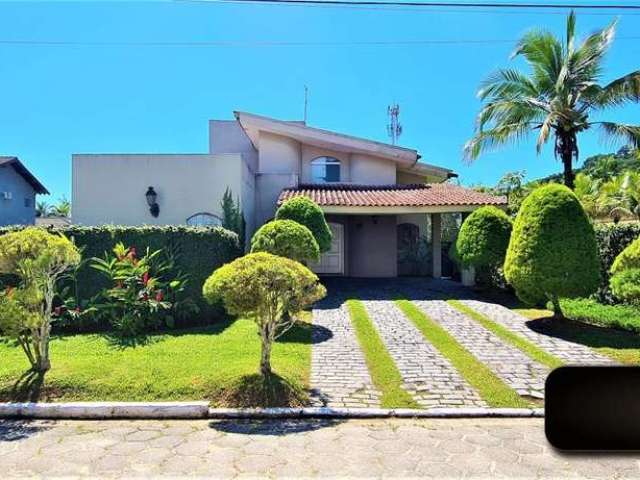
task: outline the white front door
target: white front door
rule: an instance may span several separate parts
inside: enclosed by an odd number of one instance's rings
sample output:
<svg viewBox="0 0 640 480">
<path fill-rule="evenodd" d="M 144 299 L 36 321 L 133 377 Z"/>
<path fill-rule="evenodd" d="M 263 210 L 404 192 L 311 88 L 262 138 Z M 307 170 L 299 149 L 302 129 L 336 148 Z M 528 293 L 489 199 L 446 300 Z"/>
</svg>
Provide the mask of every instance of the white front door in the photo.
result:
<svg viewBox="0 0 640 480">
<path fill-rule="evenodd" d="M 343 225 L 338 223 L 328 223 L 332 233 L 331 249 L 327 252 L 322 254 L 319 262 L 310 262 L 309 266 L 313 272 L 320 274 L 344 274 L 344 244 Z"/>
</svg>

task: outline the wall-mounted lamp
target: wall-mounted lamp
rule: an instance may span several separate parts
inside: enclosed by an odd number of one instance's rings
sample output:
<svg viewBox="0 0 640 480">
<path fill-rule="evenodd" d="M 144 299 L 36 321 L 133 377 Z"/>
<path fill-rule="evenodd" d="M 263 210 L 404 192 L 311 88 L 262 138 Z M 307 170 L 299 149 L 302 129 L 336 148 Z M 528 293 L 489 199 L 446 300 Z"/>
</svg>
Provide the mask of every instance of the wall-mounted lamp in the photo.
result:
<svg viewBox="0 0 640 480">
<path fill-rule="evenodd" d="M 157 194 L 152 186 L 149 186 L 147 192 L 145 193 L 146 201 L 150 208 L 148 209 L 153 217 L 158 217 L 160 211 L 159 206 L 156 201 L 157 199 Z"/>
<path fill-rule="evenodd" d="M 372 215 L 374 216 L 371 216 L 371 219 L 373 224 L 377 224 L 378 222 L 378 217 L 376 215 Z"/>
</svg>

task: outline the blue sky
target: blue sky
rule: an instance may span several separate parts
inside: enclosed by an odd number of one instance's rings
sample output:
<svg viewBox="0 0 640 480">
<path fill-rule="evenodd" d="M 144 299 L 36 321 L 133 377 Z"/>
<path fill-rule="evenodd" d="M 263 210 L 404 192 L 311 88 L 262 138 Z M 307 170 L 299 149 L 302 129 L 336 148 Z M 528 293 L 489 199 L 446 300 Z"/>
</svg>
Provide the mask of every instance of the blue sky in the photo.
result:
<svg viewBox="0 0 640 480">
<path fill-rule="evenodd" d="M 0 154 L 18 155 L 52 192 L 49 202 L 62 195 L 71 196 L 71 153 L 126 152 L 206 152 L 208 148 L 207 119 L 230 119 L 235 109 L 286 119 L 301 119 L 303 112 L 303 87 L 309 85 L 309 124 L 386 142 L 386 106 L 395 101 L 401 105 L 402 145 L 418 149 L 425 161 L 455 169 L 465 184 L 494 183 L 505 171 L 526 170 L 530 179 L 561 170 L 549 148 L 538 158 L 531 142 L 483 156 L 471 166 L 463 165 L 460 149 L 471 134 L 479 103 L 474 95 L 481 80 L 495 68 L 509 65 L 513 41 L 531 27 L 542 26 L 562 34 L 565 18 L 561 12 L 470 11 L 414 8 L 388 9 L 310 7 L 167 1 L 159 2 L 0 2 Z M 618 38 L 608 58 L 605 81 L 640 68 L 640 12 L 620 16 Z M 355 45 L 359 42 L 419 40 L 507 40 L 489 44 L 444 44 Z M 578 16 L 578 30 L 584 34 L 608 23 L 615 14 L 582 14 Z M 229 41 L 234 46 L 145 46 L 113 45 L 120 42 L 196 42 Z M 580 138 L 581 157 L 617 148 L 600 144 L 596 132 Z M 609 112 L 607 118 L 640 124 L 640 105 Z M 71 41 L 82 45 L 58 46 L 2 44 L 6 40 Z M 262 42 L 307 42 L 297 46 L 258 46 Z M 86 45 L 91 42 L 111 45 Z"/>
</svg>

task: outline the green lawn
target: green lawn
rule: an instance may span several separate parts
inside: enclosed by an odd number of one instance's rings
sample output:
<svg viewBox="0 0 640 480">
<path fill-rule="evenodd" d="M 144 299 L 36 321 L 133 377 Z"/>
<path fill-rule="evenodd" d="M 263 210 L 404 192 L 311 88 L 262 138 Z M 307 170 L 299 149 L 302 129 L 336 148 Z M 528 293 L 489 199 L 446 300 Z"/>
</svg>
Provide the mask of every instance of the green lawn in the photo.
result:
<svg viewBox="0 0 640 480">
<path fill-rule="evenodd" d="M 382 408 L 419 408 L 417 402 L 402 387 L 402 378 L 392 358 L 386 349 L 375 327 L 372 323 L 361 300 L 347 300 L 347 304 L 357 337 L 365 357 L 365 360 L 374 384 L 382 394 L 381 403 Z"/>
<path fill-rule="evenodd" d="M 613 328 L 601 327 L 584 322 L 584 318 L 578 317 L 579 321 L 574 320 L 573 314 L 576 312 L 569 307 L 565 299 L 562 303 L 565 315 L 570 319 L 551 319 L 553 312 L 544 309 L 514 308 L 513 310 L 534 321 L 532 327 L 543 333 L 588 346 L 600 353 L 608 356 L 621 363 L 636 365 L 640 365 L 640 334 Z M 599 305 L 596 309 L 590 310 L 589 315 L 593 323 L 600 323 L 606 325 L 605 317 L 595 317 L 598 311 L 615 308 L 610 306 Z"/>
<path fill-rule="evenodd" d="M 396 300 L 397 304 L 404 313 L 415 325 L 432 345 L 447 359 L 491 407 L 528 407 L 532 405 L 519 396 L 516 391 L 510 388 L 485 365 L 469 352 L 443 328 L 436 322 L 431 319 L 411 302 L 407 300 Z"/>
<path fill-rule="evenodd" d="M 564 363 L 561 359 L 550 354 L 526 339 L 508 329 L 477 311 L 457 300 L 448 300 L 449 304 L 477 322 L 503 340 L 521 350 L 532 359 L 552 369 L 563 365 Z"/>
<path fill-rule="evenodd" d="M 634 307 L 627 305 L 605 305 L 589 299 L 563 299 L 561 305 L 565 316 L 574 320 L 599 326 L 608 327 L 626 330 L 636 333 L 640 333 L 640 308 Z"/>
<path fill-rule="evenodd" d="M 311 347 L 311 327 L 309 323 L 301 323 L 273 346 L 272 366 L 276 374 L 265 383 L 257 376 L 260 353 L 260 344 L 254 322 L 241 319 L 205 328 L 185 330 L 150 336 L 145 343 L 125 348 L 102 335 L 89 334 L 54 337 L 51 342 L 52 369 L 47 373 L 38 398 L 46 401 L 91 400 L 208 400 L 217 405 L 245 403 L 247 407 L 261 401 L 276 405 L 285 404 L 300 404 L 304 399 L 310 371 Z M 16 388 L 16 383 L 29 367 L 26 358 L 19 348 L 3 340 L 0 344 L 0 400 L 7 400 L 33 398 L 34 387 L 28 395 L 26 388 Z"/>
</svg>

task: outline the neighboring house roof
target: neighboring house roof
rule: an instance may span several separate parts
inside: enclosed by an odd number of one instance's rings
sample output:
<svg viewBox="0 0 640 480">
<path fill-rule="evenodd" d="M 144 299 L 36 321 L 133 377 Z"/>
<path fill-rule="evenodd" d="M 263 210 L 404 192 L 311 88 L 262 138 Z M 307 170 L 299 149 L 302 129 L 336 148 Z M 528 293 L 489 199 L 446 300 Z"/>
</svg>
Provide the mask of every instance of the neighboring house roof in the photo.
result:
<svg viewBox="0 0 640 480">
<path fill-rule="evenodd" d="M 68 226 L 72 224 L 71 219 L 64 217 L 35 217 L 35 226 L 64 227 Z"/>
<path fill-rule="evenodd" d="M 506 197 L 487 194 L 470 189 L 446 183 L 432 184 L 386 185 L 379 186 L 344 184 L 302 184 L 298 187 L 284 189 L 279 196 L 278 205 L 291 198 L 298 196 L 307 196 L 322 207 L 329 206 L 352 207 L 417 207 L 495 205 L 502 206 L 507 204 Z"/>
<path fill-rule="evenodd" d="M 30 173 L 28 169 L 21 163 L 17 157 L 7 156 L 0 156 L 0 166 L 12 166 L 16 172 L 22 176 L 32 187 L 36 193 L 41 194 L 49 194 L 49 192 L 37 179 L 34 175 Z"/>
<path fill-rule="evenodd" d="M 256 149 L 258 149 L 258 132 L 264 131 L 292 138 L 302 143 L 332 150 L 351 153 L 360 153 L 388 159 L 404 165 L 406 169 L 413 167 L 420 157 L 416 150 L 352 136 L 308 126 L 304 122 L 290 121 L 284 121 L 245 112 L 235 111 L 234 115 L 247 134 Z M 430 175 L 435 171 L 445 178 L 453 174 L 452 170 L 436 166 L 421 163 L 420 165 L 428 170 Z"/>
</svg>

